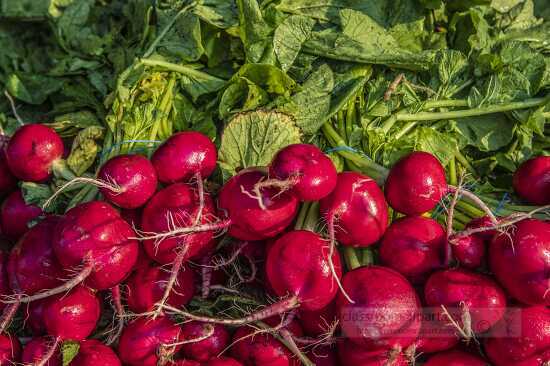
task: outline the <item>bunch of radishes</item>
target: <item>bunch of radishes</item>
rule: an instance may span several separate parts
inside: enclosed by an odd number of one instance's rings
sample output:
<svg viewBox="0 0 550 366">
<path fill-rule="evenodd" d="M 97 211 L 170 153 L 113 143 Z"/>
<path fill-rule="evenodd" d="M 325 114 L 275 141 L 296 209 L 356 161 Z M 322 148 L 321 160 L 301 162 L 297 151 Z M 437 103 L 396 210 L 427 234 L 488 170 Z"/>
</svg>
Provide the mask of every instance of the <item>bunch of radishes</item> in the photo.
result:
<svg viewBox="0 0 550 366">
<path fill-rule="evenodd" d="M 0 366 L 18 362 L 28 365 L 81 365 L 178 366 L 405 365 L 424 360 L 426 366 L 455 365 L 540 366 L 550 363 L 550 224 L 522 213 L 498 218 L 471 191 L 448 185 L 443 167 L 433 155 L 417 151 L 403 158 L 391 169 L 383 190 L 368 176 L 355 172 L 337 172 L 331 160 L 313 144 L 290 145 L 277 153 L 268 167 L 245 168 L 218 189 L 206 181 L 216 169 L 217 155 L 214 143 L 198 132 L 177 132 L 154 151 L 150 159 L 140 155 L 117 155 L 101 166 L 96 178 L 72 177 L 48 202 L 73 183 L 99 186 L 103 199 L 82 203 L 61 216 L 44 214 L 39 207 L 26 204 L 16 182 L 44 182 L 63 167 L 63 142 L 53 130 L 39 124 L 22 126 L 10 139 L 0 159 L 0 191 L 6 196 L 0 212 L 2 233 L 14 244 L 0 253 L 0 285 L 3 313 L 0 323 Z M 250 276 L 240 281 L 259 291 L 246 295 L 264 300 L 264 306 L 236 317 L 186 310 L 192 298 L 213 299 L 212 289 L 241 294 L 241 289 L 229 286 L 220 268 L 243 256 L 250 264 Z M 521 197 L 537 205 L 550 205 L 550 157 L 538 157 L 523 164 L 514 176 L 514 188 Z M 463 231 L 452 231 L 453 206 L 461 196 L 479 205 L 487 216 L 473 220 Z M 342 266 L 338 244 L 345 251 L 375 247 L 378 262 Z M 452 198 L 446 229 L 425 214 L 435 208 L 446 195 Z M 102 313 L 113 313 L 118 320 L 102 343 L 99 331 Z M 25 330 L 10 329 L 25 338 L 9 335 L 10 323 L 17 313 L 23 318 Z M 78 342 L 78 352 L 72 360 L 63 360 L 65 346 Z M 212 260 L 220 251 L 231 254 L 224 264 Z M 218 245 L 224 233 L 233 239 L 229 248 Z M 389 207 L 402 216 L 390 222 Z"/>
</svg>

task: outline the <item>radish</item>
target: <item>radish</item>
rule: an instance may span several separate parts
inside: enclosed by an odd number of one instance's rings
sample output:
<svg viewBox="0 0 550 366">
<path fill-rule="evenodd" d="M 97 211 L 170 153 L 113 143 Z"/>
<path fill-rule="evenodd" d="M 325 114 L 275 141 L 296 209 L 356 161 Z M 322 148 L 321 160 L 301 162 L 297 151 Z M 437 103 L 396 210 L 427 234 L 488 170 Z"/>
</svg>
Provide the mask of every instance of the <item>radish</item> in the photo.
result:
<svg viewBox="0 0 550 366">
<path fill-rule="evenodd" d="M 421 328 L 418 338 L 410 350 L 414 351 L 414 354 L 422 354 L 439 352 L 448 350 L 456 346 L 459 342 L 458 332 L 450 325 L 448 319 L 445 318 L 441 319 L 440 316 L 439 309 L 429 308 L 423 308 L 423 315 Z"/>
<path fill-rule="evenodd" d="M 139 268 L 131 275 L 127 281 L 128 289 L 128 308 L 135 313 L 144 313 L 153 310 L 156 304 L 161 300 L 171 274 L 157 265 L 147 265 L 149 266 Z M 184 265 L 182 269 L 178 272 L 178 276 L 172 292 L 167 300 L 168 304 L 175 307 L 182 307 L 188 304 L 195 292 L 195 274 L 190 268 Z"/>
<path fill-rule="evenodd" d="M 527 219 L 516 223 L 509 232 L 501 233 L 494 238 L 489 247 L 489 253 L 490 267 L 495 276 L 510 295 L 523 303 L 531 305 L 543 305 L 550 306 L 550 296 L 548 296 L 550 288 L 550 223 L 534 219 Z"/>
<path fill-rule="evenodd" d="M 120 212 L 121 217 L 133 227 L 139 229 L 141 228 L 142 213 L 141 209 L 121 209 Z"/>
<path fill-rule="evenodd" d="M 0 334 L 0 366 L 11 366 L 19 362 L 21 354 L 21 345 L 17 337 L 4 334 Z"/>
<path fill-rule="evenodd" d="M 206 362 L 202 363 L 202 366 L 243 366 L 241 363 L 232 358 L 225 357 L 221 357 L 219 358 L 213 358 Z"/>
<path fill-rule="evenodd" d="M 440 319 L 448 319 L 464 338 L 468 339 L 476 333 L 484 332 L 502 318 L 506 309 L 506 298 L 504 293 L 498 285 L 489 277 L 465 270 L 457 269 L 452 269 L 437 272 L 431 275 L 425 285 L 424 292 L 425 299 L 428 306 L 433 306 Z"/>
<path fill-rule="evenodd" d="M 7 163 L 5 151 L 2 149 L 0 152 L 0 196 L 4 196 L 13 191 L 17 188 L 17 179 L 12 173 Z"/>
<path fill-rule="evenodd" d="M 408 366 L 409 364 L 405 356 L 398 350 L 377 349 L 375 350 L 367 349 L 359 347 L 354 343 L 345 339 L 340 341 L 337 343 L 338 349 L 338 354 L 341 365 L 376 366 Z"/>
<path fill-rule="evenodd" d="M 2 232 L 10 238 L 16 240 L 28 230 L 28 224 L 33 220 L 43 214 L 42 209 L 32 204 L 27 205 L 24 200 L 20 190 L 16 190 L 9 195 L 7 197 L 3 202 L 0 208 L 0 217 L 2 229 Z"/>
<path fill-rule="evenodd" d="M 280 342 L 272 335 L 268 333 L 254 333 L 258 330 L 248 326 L 244 326 L 237 329 L 233 336 L 231 355 L 245 366 L 302 366 L 301 362 Z M 300 337 L 302 334 L 300 327 L 295 322 L 291 322 L 287 327 L 290 332 L 295 336 Z"/>
<path fill-rule="evenodd" d="M 519 307 L 509 308 L 503 319 L 493 327 L 485 341 L 485 349 L 488 356 L 494 366 L 539 366 L 550 360 L 550 309 L 542 306 L 533 306 L 531 307 Z"/>
<path fill-rule="evenodd" d="M 124 330 L 121 336 L 118 347 L 118 354 L 124 365 L 131 366 L 155 366 L 165 364 L 181 347 L 181 328 L 166 317 L 159 317 L 155 319 L 140 318 L 128 324 Z"/>
<path fill-rule="evenodd" d="M 43 314 L 44 310 L 44 306 L 46 302 L 46 298 L 45 300 L 39 300 L 29 303 L 24 311 L 24 319 L 26 323 L 34 335 L 41 335 L 46 333 Z"/>
<path fill-rule="evenodd" d="M 34 338 L 24 346 L 21 359 L 22 363 L 26 365 L 55 366 L 62 366 L 61 354 L 58 351 L 58 346 L 55 341 L 50 338 L 42 337 Z"/>
<path fill-rule="evenodd" d="M 488 229 L 494 225 L 489 217 L 485 216 L 472 219 L 465 227 L 464 231 L 451 236 L 449 240 L 451 244 L 453 257 L 456 259 L 461 266 L 472 269 L 477 268 L 484 264 L 486 259 L 487 246 L 497 232 L 498 231 Z M 477 232 L 470 234 L 467 233 L 479 229 L 484 229 L 484 231 Z"/>
<path fill-rule="evenodd" d="M 151 161 L 157 173 L 159 181 L 163 183 L 173 183 L 179 181 L 188 181 L 199 174 L 201 180 L 210 176 L 216 167 L 217 157 L 217 152 L 215 146 L 208 137 L 198 132 L 190 131 L 175 133 L 161 145 L 157 149 L 151 157 Z"/>
<path fill-rule="evenodd" d="M 167 366 L 200 366 L 202 365 L 198 362 L 191 360 L 176 360 L 172 361 L 167 362 Z"/>
<path fill-rule="evenodd" d="M 308 311 L 300 309 L 298 311 L 298 318 L 305 334 L 309 336 L 316 337 L 323 335 L 330 331 L 337 323 L 336 308 L 334 300 L 333 302 L 321 309 L 314 311 Z"/>
<path fill-rule="evenodd" d="M 291 223 L 297 211 L 298 201 L 295 196 L 271 187 L 262 190 L 262 201 L 265 206 L 265 210 L 260 207 L 257 200 L 250 193 L 253 189 L 254 185 L 266 178 L 265 174 L 258 170 L 250 170 L 246 169 L 234 176 L 225 183 L 219 194 L 219 206 L 222 211 L 226 212 L 229 226 L 228 234 L 240 240 L 261 240 L 273 237 L 284 231 Z"/>
<path fill-rule="evenodd" d="M 320 209 L 328 225 L 329 233 L 333 231 L 336 239 L 342 244 L 347 246 L 364 247 L 374 244 L 382 237 L 388 225 L 388 208 L 382 192 L 374 180 L 367 176 L 354 172 L 343 172 L 338 174 L 337 184 L 332 193 L 320 201 Z"/>
<path fill-rule="evenodd" d="M 265 266 L 268 282 L 278 296 L 290 295 L 296 299 L 302 309 L 310 311 L 319 310 L 328 305 L 335 298 L 338 288 L 336 284 L 341 276 L 341 270 L 340 259 L 337 252 L 330 253 L 329 244 L 317 234 L 307 230 L 297 230 L 283 234 L 269 250 Z M 335 270 L 330 270 L 332 265 Z M 333 265 L 328 262 L 332 261 Z"/>
<path fill-rule="evenodd" d="M 412 216 L 399 219 L 393 222 L 389 227 L 384 235 L 380 247 L 380 259 L 383 264 L 397 271 L 414 283 L 420 283 L 424 281 L 431 272 L 444 266 L 444 254 L 447 246 L 446 239 L 446 233 L 438 222 L 432 219 L 419 216 Z"/>
<path fill-rule="evenodd" d="M 120 360 L 110 347 L 107 346 L 96 340 L 91 340 L 80 341 L 80 347 L 78 353 L 74 359 L 70 362 L 68 366 L 121 366 Z"/>
<path fill-rule="evenodd" d="M 523 162 L 513 175 L 513 185 L 514 189 L 519 196 L 530 203 L 537 205 L 546 205 L 550 204 L 550 156 L 539 156 Z"/>
<path fill-rule="evenodd" d="M 479 357 L 457 350 L 432 355 L 424 365 L 425 366 L 486 366 L 489 364 Z"/>
<path fill-rule="evenodd" d="M 342 330 L 345 336 L 356 345 L 371 349 L 383 348 L 398 351 L 406 348 L 415 341 L 419 333 L 421 323 L 420 318 L 419 300 L 413 288 L 403 276 L 390 268 L 378 266 L 361 267 L 346 273 L 343 278 L 343 287 L 348 292 L 355 303 L 351 303 L 340 293 L 337 298 L 337 309 Z"/>
<path fill-rule="evenodd" d="M 81 341 L 88 337 L 95 329 L 100 316 L 101 306 L 98 297 L 88 288 L 81 285 L 74 288 L 66 294 L 61 294 L 48 298 L 44 304 L 43 319 L 47 333 L 63 341 L 70 340 Z"/>
<path fill-rule="evenodd" d="M 194 360 L 201 362 L 205 362 L 216 357 L 218 355 L 228 346 L 231 337 L 228 331 L 223 325 L 215 324 L 209 324 L 197 322 L 187 322 L 182 325 L 182 339 L 193 339 L 198 340 L 183 345 L 182 352 L 185 357 Z M 202 340 L 198 339 L 205 338 Z"/>
<path fill-rule="evenodd" d="M 265 205 L 262 198 L 261 190 L 269 187 L 273 187 L 283 191 L 290 191 L 294 194 L 302 201 L 317 201 L 325 197 L 333 190 L 336 185 L 337 177 L 337 172 L 335 167 L 331 160 L 316 146 L 308 144 L 294 144 L 281 149 L 274 157 L 269 167 L 269 179 L 263 180 L 259 182 L 254 186 L 253 191 L 254 195 L 258 200 L 259 206 L 265 209 Z"/>
<path fill-rule="evenodd" d="M 29 124 L 19 128 L 11 138 L 8 143 L 6 150 L 6 157 L 9 168 L 14 175 L 22 181 L 41 182 L 49 178 L 56 164 L 61 160 L 64 149 L 63 142 L 57 133 L 52 129 L 46 126 L 39 124 Z"/>
</svg>

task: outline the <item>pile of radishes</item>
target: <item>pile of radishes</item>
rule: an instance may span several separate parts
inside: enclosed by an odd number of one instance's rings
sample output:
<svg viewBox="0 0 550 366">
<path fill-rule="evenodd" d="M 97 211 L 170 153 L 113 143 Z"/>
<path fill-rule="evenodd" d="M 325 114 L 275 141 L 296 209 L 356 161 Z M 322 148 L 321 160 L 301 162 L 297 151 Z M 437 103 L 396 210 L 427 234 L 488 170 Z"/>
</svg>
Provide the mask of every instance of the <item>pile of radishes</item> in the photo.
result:
<svg viewBox="0 0 550 366">
<path fill-rule="evenodd" d="M 5 196 L 0 212 L 2 234 L 6 239 L 0 257 L 0 290 L 3 315 L 0 321 L 0 366 L 15 364 L 34 365 L 222 366 L 351 365 L 446 365 L 545 366 L 550 364 L 550 224 L 525 213 L 498 218 L 470 191 L 447 184 L 445 169 L 432 154 L 414 151 L 395 164 L 381 189 L 373 179 L 354 171 L 338 172 L 330 159 L 318 147 L 306 144 L 290 145 L 277 153 L 268 167 L 245 168 L 219 187 L 207 181 L 216 169 L 217 153 L 214 143 L 198 132 L 177 132 L 147 157 L 140 155 L 115 155 L 99 168 L 96 178 L 68 177 L 68 183 L 49 199 L 54 201 L 71 183 L 92 184 L 100 188 L 101 199 L 82 203 L 61 215 L 45 214 L 40 207 L 25 203 L 17 182 L 47 182 L 55 171 L 63 168 L 63 141 L 51 128 L 37 124 L 23 126 L 13 135 L 0 156 L 0 192 Z M 538 157 L 523 163 L 514 176 L 514 189 L 521 198 L 535 205 L 550 205 L 550 157 Z M 213 313 L 188 310 L 192 298 L 213 302 L 224 293 L 254 298 L 264 306 L 229 317 L 224 310 Z M 481 208 L 487 215 L 473 220 L 462 231 L 452 230 L 453 205 L 463 196 Z M 445 228 L 428 214 L 446 197 L 450 202 Z M 238 285 L 231 281 L 224 268 L 240 261 L 249 264 Z M 364 261 L 341 260 L 342 254 L 364 253 Z M 78 343 L 78 352 L 66 361 L 64 348 Z M 113 324 L 106 324 L 106 316 L 115 318 Z"/>
</svg>

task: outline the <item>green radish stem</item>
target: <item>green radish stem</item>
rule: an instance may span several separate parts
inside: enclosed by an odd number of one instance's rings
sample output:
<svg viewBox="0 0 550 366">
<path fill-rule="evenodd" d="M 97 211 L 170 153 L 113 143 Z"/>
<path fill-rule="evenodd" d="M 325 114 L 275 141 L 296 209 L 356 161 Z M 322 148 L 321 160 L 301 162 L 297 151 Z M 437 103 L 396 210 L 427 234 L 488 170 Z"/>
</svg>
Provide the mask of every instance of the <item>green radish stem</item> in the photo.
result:
<svg viewBox="0 0 550 366">
<path fill-rule="evenodd" d="M 346 263 L 346 265 L 350 271 L 359 267 L 361 267 L 361 262 L 359 258 L 358 254 L 355 248 L 349 246 L 345 246 L 343 250 L 344 252 L 344 256 Z"/>
</svg>

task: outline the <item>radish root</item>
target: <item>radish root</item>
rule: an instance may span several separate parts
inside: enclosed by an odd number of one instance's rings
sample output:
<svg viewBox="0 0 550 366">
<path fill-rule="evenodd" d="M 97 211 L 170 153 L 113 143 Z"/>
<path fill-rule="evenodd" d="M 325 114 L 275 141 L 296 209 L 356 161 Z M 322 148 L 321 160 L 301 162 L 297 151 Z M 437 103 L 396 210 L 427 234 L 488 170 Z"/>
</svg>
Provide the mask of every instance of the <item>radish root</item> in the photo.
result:
<svg viewBox="0 0 550 366">
<path fill-rule="evenodd" d="M 85 177 L 78 177 L 69 181 L 63 185 L 58 189 L 43 203 L 42 208 L 45 209 L 64 191 L 71 186 L 82 183 L 89 184 L 100 188 L 106 189 L 114 193 L 118 194 L 123 193 L 123 189 L 113 180 L 109 178 L 109 181 Z"/>
<path fill-rule="evenodd" d="M 5 333 L 10 324 L 14 317 L 21 303 L 18 298 L 17 301 L 8 305 L 4 310 L 0 322 L 0 334 L 1 334 Z"/>
<path fill-rule="evenodd" d="M 117 324 L 116 327 L 113 327 L 112 331 L 105 343 L 109 346 L 115 343 L 119 338 L 122 333 L 124 326 L 125 322 L 124 320 L 125 316 L 125 312 L 124 307 L 122 302 L 121 285 L 119 284 L 111 289 L 112 304 L 115 311 L 114 320 Z"/>
<path fill-rule="evenodd" d="M 251 198 L 256 200 L 259 206 L 262 210 L 266 210 L 267 208 L 263 201 L 262 192 L 261 194 L 262 189 L 269 188 L 275 188 L 279 190 L 279 191 L 275 197 L 287 191 L 297 184 L 299 176 L 297 175 L 293 175 L 288 178 L 283 180 L 275 179 L 270 179 L 262 178 L 256 183 L 252 189 L 252 193 L 248 192 L 242 185 L 241 188 L 241 192 Z"/>
<path fill-rule="evenodd" d="M 46 366 L 57 350 L 62 340 L 58 337 L 56 337 L 53 344 L 48 351 L 43 357 L 41 360 L 33 364 L 33 366 Z"/>
<path fill-rule="evenodd" d="M 336 242 L 334 228 L 334 215 L 330 215 L 328 219 L 328 228 L 330 247 L 328 258 L 328 261 L 331 272 L 338 286 L 342 293 L 349 302 L 353 304 L 355 303 L 347 293 L 343 287 L 339 277 L 336 272 L 332 258 L 335 251 Z"/>
</svg>

